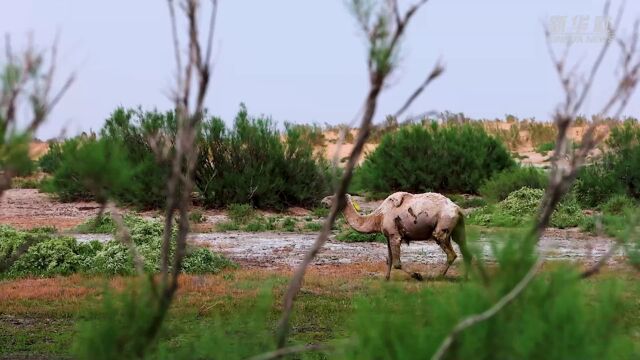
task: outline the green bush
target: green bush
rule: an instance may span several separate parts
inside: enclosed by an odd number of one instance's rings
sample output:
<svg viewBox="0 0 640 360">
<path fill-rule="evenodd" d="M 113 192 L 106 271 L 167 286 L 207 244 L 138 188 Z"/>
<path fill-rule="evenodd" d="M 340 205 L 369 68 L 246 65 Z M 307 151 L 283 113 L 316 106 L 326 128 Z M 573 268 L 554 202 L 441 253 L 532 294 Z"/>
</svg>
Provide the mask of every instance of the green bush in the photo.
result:
<svg viewBox="0 0 640 360">
<path fill-rule="evenodd" d="M 498 140 L 486 133 L 482 126 L 471 124 L 440 126 L 434 123 L 430 126 L 414 125 L 403 127 L 396 132 L 385 134 L 376 150 L 368 156 L 358 170 L 363 188 L 370 192 L 390 193 L 396 191 L 406 191 L 416 193 L 429 191 L 444 192 L 477 193 L 481 184 L 495 173 L 514 167 L 515 163 L 504 145 Z"/>
<path fill-rule="evenodd" d="M 217 273 L 226 268 L 232 268 L 238 266 L 222 255 L 214 253 L 206 248 L 194 248 L 188 253 L 183 262 L 182 269 L 185 273 L 194 274 Z"/>
<path fill-rule="evenodd" d="M 347 242 L 371 242 L 386 243 L 386 239 L 384 235 L 380 233 L 366 234 L 358 232 L 349 227 L 344 229 L 336 235 L 336 239 L 340 241 Z"/>
<path fill-rule="evenodd" d="M 44 186 L 45 190 L 55 193 L 61 201 L 94 200 L 101 202 L 132 190 L 136 185 L 134 175 L 137 170 L 127 159 L 127 155 L 122 147 L 105 139 L 96 140 L 90 139 L 73 138 L 65 141 L 61 146 L 63 155 L 52 176 Z"/>
<path fill-rule="evenodd" d="M 539 154 L 545 155 L 550 151 L 554 150 L 555 148 L 555 142 L 553 141 L 549 141 L 551 142 L 546 142 L 541 144 L 536 147 L 536 152 L 541 153 Z"/>
<path fill-rule="evenodd" d="M 44 240 L 32 246 L 9 268 L 9 273 L 13 275 L 41 275 L 45 276 L 60 275 L 66 275 L 84 270 L 82 265 L 86 263 L 85 255 L 90 255 L 90 251 L 83 249 L 84 245 L 78 244 L 75 239 L 68 237 L 61 237 Z"/>
<path fill-rule="evenodd" d="M 309 133 L 299 126 L 287 125 L 284 137 L 277 131 L 269 117 L 250 118 L 243 104 L 237 115 L 232 129 L 227 129 L 223 121 L 218 118 L 209 119 L 203 123 L 198 164 L 196 168 L 195 181 L 203 197 L 205 207 L 220 207 L 235 203 L 246 203 L 258 208 L 269 208 L 282 209 L 291 205 L 304 206 L 314 205 L 318 199 L 329 192 L 330 182 L 326 162 L 313 154 L 313 140 L 308 138 Z"/>
<path fill-rule="evenodd" d="M 494 205 L 490 205 L 472 212 L 469 216 L 469 222 L 473 224 L 509 227 L 524 225 L 534 217 L 537 213 L 538 208 L 544 194 L 544 190 L 524 187 L 513 192 L 504 200 Z M 561 228 L 575 227 L 582 224 L 584 216 L 575 196 L 569 194 L 559 204 L 553 214 L 551 220 L 551 226 Z"/>
<path fill-rule="evenodd" d="M 133 259 L 128 248 L 118 241 L 114 240 L 103 243 L 96 241 L 81 243 L 70 237 L 59 237 L 47 228 L 36 229 L 29 231 L 19 231 L 7 226 L 0 226 L 0 275 L 11 276 L 42 276 L 65 275 L 80 272 L 85 273 L 109 275 L 128 275 L 134 273 Z M 160 271 L 160 260 L 163 224 L 158 221 L 149 221 L 136 217 L 126 217 L 125 221 L 129 227 L 131 237 L 144 263 L 144 270 L 150 274 Z M 222 255 L 211 253 L 208 249 L 189 248 L 184 260 L 183 272 L 195 273 L 217 272 L 224 268 L 236 266 Z M 114 231 L 106 224 L 103 229 Z M 171 253 L 176 244 L 172 244 Z"/>
<path fill-rule="evenodd" d="M 606 203 L 602 205 L 602 209 L 603 213 L 613 215 L 622 215 L 636 207 L 636 202 L 632 199 L 627 196 L 623 195 L 615 195 L 609 199 Z"/>
<path fill-rule="evenodd" d="M 63 149 L 62 144 L 56 141 L 49 142 L 49 148 L 47 152 L 41 156 L 38 160 L 38 165 L 42 171 L 49 174 L 53 174 L 57 170 L 60 165 L 62 161 L 63 153 Z"/>
<path fill-rule="evenodd" d="M 227 214 L 230 220 L 237 223 L 241 224 L 245 224 L 255 217 L 256 213 L 254 208 L 249 204 L 232 204 L 228 206 L 228 210 Z"/>
<path fill-rule="evenodd" d="M 544 172 L 534 167 L 516 167 L 493 175 L 489 180 L 485 181 L 479 189 L 479 193 L 485 198 L 493 202 L 498 202 L 506 199 L 509 194 L 524 187 L 536 189 L 546 189 L 548 180 Z"/>
<path fill-rule="evenodd" d="M 579 200 L 583 206 L 595 208 L 603 204 L 613 196 L 625 194 L 635 199 L 640 199 L 640 128 L 632 121 L 627 121 L 621 126 L 613 127 L 606 143 L 608 149 L 600 160 L 593 164 L 584 168 L 579 175 L 576 185 L 577 191 L 580 195 Z"/>
</svg>

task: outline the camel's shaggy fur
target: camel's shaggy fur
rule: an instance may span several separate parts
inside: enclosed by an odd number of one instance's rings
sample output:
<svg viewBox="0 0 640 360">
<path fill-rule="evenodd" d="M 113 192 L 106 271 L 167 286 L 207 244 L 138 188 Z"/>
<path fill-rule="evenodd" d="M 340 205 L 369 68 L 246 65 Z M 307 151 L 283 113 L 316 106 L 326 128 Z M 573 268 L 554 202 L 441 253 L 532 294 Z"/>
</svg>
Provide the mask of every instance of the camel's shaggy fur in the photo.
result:
<svg viewBox="0 0 640 360">
<path fill-rule="evenodd" d="M 402 269 L 400 257 L 400 246 L 403 241 L 408 244 L 412 240 L 435 240 L 447 256 L 447 264 L 441 275 L 444 276 L 457 256 L 451 244 L 451 239 L 458 244 L 464 260 L 468 264 L 471 260 L 471 255 L 466 247 L 464 217 L 461 208 L 446 197 L 437 193 L 431 193 L 413 194 L 405 192 L 396 192 L 385 199 L 379 207 L 369 214 L 361 216 L 356 209 L 350 195 L 346 195 L 344 214 L 349 225 L 355 230 L 362 233 L 383 233 L 387 240 L 389 257 L 386 278 L 389 279 L 392 266 L 397 269 Z M 322 204 L 331 205 L 333 201 L 333 195 L 323 199 Z"/>
</svg>

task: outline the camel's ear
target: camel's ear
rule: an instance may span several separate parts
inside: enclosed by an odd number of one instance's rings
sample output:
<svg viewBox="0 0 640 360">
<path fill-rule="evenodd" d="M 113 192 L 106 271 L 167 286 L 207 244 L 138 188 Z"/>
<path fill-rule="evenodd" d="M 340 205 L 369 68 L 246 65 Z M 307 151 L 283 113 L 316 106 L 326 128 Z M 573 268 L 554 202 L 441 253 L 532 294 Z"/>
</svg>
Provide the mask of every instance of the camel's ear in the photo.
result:
<svg viewBox="0 0 640 360">
<path fill-rule="evenodd" d="M 352 199 L 352 203 L 356 211 L 359 211 L 357 212 L 361 211 L 361 209 L 359 205 L 356 201 Z"/>
</svg>

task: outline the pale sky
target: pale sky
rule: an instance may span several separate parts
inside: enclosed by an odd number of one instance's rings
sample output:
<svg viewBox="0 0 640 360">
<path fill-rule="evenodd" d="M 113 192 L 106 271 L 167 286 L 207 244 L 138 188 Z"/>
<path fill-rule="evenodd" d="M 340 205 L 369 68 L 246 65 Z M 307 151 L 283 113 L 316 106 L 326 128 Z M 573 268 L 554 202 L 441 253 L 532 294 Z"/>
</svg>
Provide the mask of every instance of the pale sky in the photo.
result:
<svg viewBox="0 0 640 360">
<path fill-rule="evenodd" d="M 509 114 L 546 121 L 561 97 L 560 87 L 547 53 L 542 22 L 566 16 L 566 31 L 571 31 L 575 21 L 584 25 L 587 33 L 591 33 L 605 1 L 575 0 L 547 0 L 527 1 L 501 0 L 431 0 L 412 21 L 402 51 L 402 62 L 389 87 L 382 95 L 376 121 L 397 110 L 404 100 L 423 79 L 436 61 L 441 58 L 447 70 L 413 105 L 409 113 L 417 114 L 432 110 L 460 112 L 475 118 L 496 118 Z M 251 114 L 267 114 L 280 124 L 286 121 L 300 123 L 344 123 L 352 120 L 364 98 L 368 86 L 363 41 L 343 0 L 221 0 L 214 50 L 216 60 L 211 90 L 206 102 L 210 112 L 231 122 L 241 102 L 245 102 Z M 60 73 L 76 70 L 78 80 L 37 135 L 42 138 L 56 137 L 64 127 L 69 135 L 91 129 L 97 130 L 117 106 L 169 109 L 171 104 L 166 94 L 172 87 L 175 68 L 167 5 L 165 0 L 122 0 L 100 1 L 74 0 L 0 0 L 0 33 L 11 33 L 15 50 L 25 45 L 28 33 L 33 32 L 36 44 L 42 47 L 50 44 L 56 32 L 60 33 Z M 586 103 L 585 113 L 597 112 L 614 85 L 613 75 L 618 54 L 615 45 L 604 64 L 596 87 Z M 599 49 L 602 43 L 580 43 L 573 46 L 572 59 L 588 65 Z M 630 31 L 633 20 L 640 15 L 640 1 L 627 1 L 623 30 Z M 625 114 L 638 116 L 640 102 L 635 96 Z M 400 1 L 405 8 L 410 1 Z"/>
</svg>

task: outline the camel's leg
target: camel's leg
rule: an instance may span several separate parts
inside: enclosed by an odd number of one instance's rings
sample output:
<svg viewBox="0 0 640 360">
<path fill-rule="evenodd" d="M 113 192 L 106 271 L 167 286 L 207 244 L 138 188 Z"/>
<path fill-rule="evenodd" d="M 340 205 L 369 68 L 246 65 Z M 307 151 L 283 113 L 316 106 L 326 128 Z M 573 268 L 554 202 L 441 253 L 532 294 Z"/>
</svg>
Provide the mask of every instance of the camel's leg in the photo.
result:
<svg viewBox="0 0 640 360">
<path fill-rule="evenodd" d="M 387 267 L 386 275 L 385 277 L 387 281 L 390 279 L 391 268 L 392 264 L 392 253 L 391 249 L 390 240 L 388 236 L 387 237 L 387 246 L 388 250 Z"/>
<path fill-rule="evenodd" d="M 400 247 L 402 242 L 402 238 L 398 235 L 392 235 L 389 240 L 391 255 L 392 264 L 393 268 L 398 269 L 402 269 L 402 266 L 400 256 Z"/>
<path fill-rule="evenodd" d="M 436 238 L 437 243 L 446 254 L 447 256 L 447 263 L 441 275 L 443 277 L 445 276 L 448 270 L 457 257 L 457 256 L 451 244 L 451 240 L 449 236 L 442 237 L 441 235 Z"/>
</svg>

